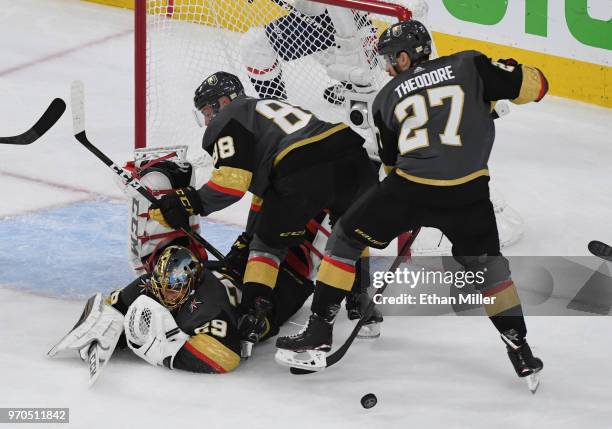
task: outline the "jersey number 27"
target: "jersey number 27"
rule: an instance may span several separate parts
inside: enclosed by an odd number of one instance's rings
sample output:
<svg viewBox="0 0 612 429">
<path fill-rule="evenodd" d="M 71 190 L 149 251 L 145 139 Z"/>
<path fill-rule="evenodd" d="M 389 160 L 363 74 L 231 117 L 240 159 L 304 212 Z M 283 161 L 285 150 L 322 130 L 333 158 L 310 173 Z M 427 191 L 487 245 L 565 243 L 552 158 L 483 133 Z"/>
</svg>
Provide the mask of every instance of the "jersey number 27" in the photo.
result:
<svg viewBox="0 0 612 429">
<path fill-rule="evenodd" d="M 429 112 L 425 97 L 421 94 L 417 94 L 403 100 L 395 106 L 394 116 L 401 125 L 401 129 L 398 141 L 399 154 L 404 155 L 410 152 L 430 145 L 427 127 L 429 119 Z M 450 98 L 450 113 L 444 131 L 440 136 L 441 144 L 460 147 L 462 143 L 459 133 L 459 128 L 463 114 L 464 98 L 464 93 L 461 87 L 457 85 L 450 85 L 427 90 L 427 96 L 431 107 L 442 106 L 446 100 Z"/>
</svg>

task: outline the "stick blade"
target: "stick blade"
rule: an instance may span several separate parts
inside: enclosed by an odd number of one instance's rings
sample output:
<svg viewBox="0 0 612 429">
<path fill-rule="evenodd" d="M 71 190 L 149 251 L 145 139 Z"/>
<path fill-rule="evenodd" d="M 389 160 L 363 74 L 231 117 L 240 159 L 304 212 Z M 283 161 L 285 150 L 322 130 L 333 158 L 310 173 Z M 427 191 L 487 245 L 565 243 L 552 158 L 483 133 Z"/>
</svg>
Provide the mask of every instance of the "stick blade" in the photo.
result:
<svg viewBox="0 0 612 429">
<path fill-rule="evenodd" d="M 84 86 L 83 82 L 79 80 L 74 80 L 71 85 L 71 104 L 73 123 L 73 132 L 75 136 L 85 131 L 85 120 L 84 97 Z"/>
<path fill-rule="evenodd" d="M 314 373 L 316 371 L 312 371 L 300 368 L 294 367 L 290 367 L 290 373 L 294 375 L 302 375 Z"/>
<path fill-rule="evenodd" d="M 612 247 L 600 241 L 594 240 L 589 243 L 588 246 L 589 251 L 594 255 L 610 261 L 612 261 Z"/>
<path fill-rule="evenodd" d="M 66 103 L 60 98 L 55 98 L 40 118 L 33 127 L 34 132 L 37 134 L 37 138 L 41 136 L 49 130 L 60 118 L 66 110 Z"/>
<path fill-rule="evenodd" d="M 0 137 L 0 144 L 24 145 L 28 145 L 36 141 L 50 129 L 59 119 L 63 114 L 66 109 L 66 104 L 61 98 L 55 98 L 47 108 L 43 114 L 33 126 L 27 131 L 19 135 L 6 137 Z"/>
<path fill-rule="evenodd" d="M 98 343 L 94 340 L 89 347 L 87 355 L 89 368 L 89 386 L 91 387 L 97 380 L 100 373 L 100 363 L 99 356 Z"/>
</svg>

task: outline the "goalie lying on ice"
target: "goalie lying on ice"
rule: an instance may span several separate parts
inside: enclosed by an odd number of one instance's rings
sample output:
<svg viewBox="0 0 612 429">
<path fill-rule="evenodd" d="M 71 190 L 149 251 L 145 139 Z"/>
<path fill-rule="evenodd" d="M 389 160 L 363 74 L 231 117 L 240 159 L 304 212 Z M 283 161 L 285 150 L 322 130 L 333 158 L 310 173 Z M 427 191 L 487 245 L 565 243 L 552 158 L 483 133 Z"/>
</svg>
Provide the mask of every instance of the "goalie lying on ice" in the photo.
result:
<svg viewBox="0 0 612 429">
<path fill-rule="evenodd" d="M 241 345 L 237 327 L 238 315 L 237 308 L 240 302 L 241 292 L 230 277 L 207 268 L 208 263 L 198 260 L 189 249 L 181 246 L 168 246 L 161 252 L 151 273 L 141 276 L 122 289 L 113 292 L 106 299 L 101 312 L 88 312 L 86 308 L 81 319 L 67 337 L 81 329 L 77 340 L 63 341 L 52 350 L 51 356 L 61 349 L 75 349 L 80 351 L 82 358 L 90 342 L 97 341 L 111 353 L 118 339 L 120 348 L 126 344 L 136 355 L 153 365 L 204 373 L 225 373 L 239 366 Z M 288 268 L 279 272 L 279 283 L 274 295 L 274 310 L 265 321 L 265 339 L 276 335 L 280 326 L 300 308 L 313 290 L 312 281 L 296 276 Z M 103 329 L 109 317 L 104 314 L 122 315 L 125 340 L 119 337 L 120 331 Z M 107 334 L 114 338 L 106 338 Z"/>
</svg>

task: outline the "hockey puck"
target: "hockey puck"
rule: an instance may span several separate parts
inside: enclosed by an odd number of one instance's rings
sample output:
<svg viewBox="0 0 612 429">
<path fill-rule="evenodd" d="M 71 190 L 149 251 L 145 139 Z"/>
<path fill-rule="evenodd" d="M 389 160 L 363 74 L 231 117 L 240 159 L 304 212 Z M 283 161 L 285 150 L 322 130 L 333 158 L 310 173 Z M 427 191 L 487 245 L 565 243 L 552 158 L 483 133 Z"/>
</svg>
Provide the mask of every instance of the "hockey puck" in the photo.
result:
<svg viewBox="0 0 612 429">
<path fill-rule="evenodd" d="M 361 398 L 361 403 L 364 408 L 369 409 L 373 407 L 377 404 L 377 397 L 372 393 L 368 393 Z"/>
</svg>

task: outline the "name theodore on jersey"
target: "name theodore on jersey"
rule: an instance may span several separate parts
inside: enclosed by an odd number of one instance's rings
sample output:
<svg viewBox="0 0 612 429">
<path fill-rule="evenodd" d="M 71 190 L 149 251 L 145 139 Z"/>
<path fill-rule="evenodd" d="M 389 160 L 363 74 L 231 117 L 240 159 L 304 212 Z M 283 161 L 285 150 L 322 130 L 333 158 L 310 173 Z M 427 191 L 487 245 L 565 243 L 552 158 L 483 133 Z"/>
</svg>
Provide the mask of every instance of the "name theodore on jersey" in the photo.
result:
<svg viewBox="0 0 612 429">
<path fill-rule="evenodd" d="M 403 97 L 416 90 L 451 80 L 455 78 L 451 64 L 450 66 L 441 67 L 406 80 L 398 85 L 394 90 L 399 97 Z M 416 70 L 418 70 L 417 66 Z"/>
</svg>

